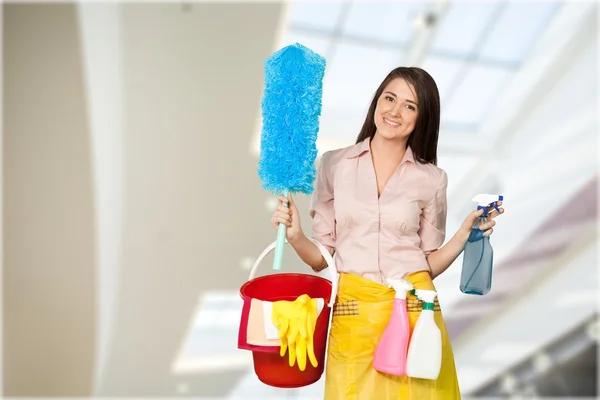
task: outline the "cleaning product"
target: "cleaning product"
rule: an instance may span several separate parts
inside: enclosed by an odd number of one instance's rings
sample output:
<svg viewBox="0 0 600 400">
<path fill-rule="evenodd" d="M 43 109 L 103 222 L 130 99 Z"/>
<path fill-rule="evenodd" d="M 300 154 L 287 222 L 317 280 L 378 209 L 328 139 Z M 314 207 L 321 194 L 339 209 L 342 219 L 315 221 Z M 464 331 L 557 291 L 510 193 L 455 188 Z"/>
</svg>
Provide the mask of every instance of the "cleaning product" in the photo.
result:
<svg viewBox="0 0 600 400">
<path fill-rule="evenodd" d="M 464 294 L 485 295 L 490 291 L 492 282 L 493 254 L 493 249 L 491 245 L 489 236 L 483 236 L 484 231 L 479 228 L 488 222 L 488 210 L 491 205 L 498 210 L 496 202 L 504 200 L 502 195 L 480 194 L 473 198 L 473 201 L 478 203 L 477 210 L 483 210 L 482 215 L 477 218 L 472 228 L 464 250 L 463 261 L 460 284 L 460 289 Z"/>
<path fill-rule="evenodd" d="M 388 283 L 397 293 L 394 300 L 392 314 L 385 330 L 377 345 L 374 356 L 373 363 L 373 367 L 380 372 L 398 376 L 402 376 L 406 375 L 406 360 L 410 331 L 409 323 L 406 304 L 406 293 L 414 288 L 409 281 L 402 279 L 393 280 L 389 278 Z"/>
<path fill-rule="evenodd" d="M 410 340 L 407 358 L 407 374 L 409 377 L 436 380 L 441 370 L 442 348 L 441 332 L 436 324 L 434 318 L 434 303 L 437 292 L 430 290 L 415 290 L 416 294 L 419 300 L 423 301 L 422 311 L 416 323 Z"/>
<path fill-rule="evenodd" d="M 322 89 L 326 63 L 324 58 L 301 44 L 295 43 L 277 51 L 265 61 L 265 86 L 261 105 L 262 109 L 262 128 L 260 140 L 260 156 L 258 172 L 263 188 L 275 194 L 287 197 L 289 193 L 298 193 L 311 194 L 316 173 L 315 162 L 317 154 L 316 142 L 322 105 Z M 280 270 L 282 262 L 286 233 L 286 224 L 279 224 L 273 263 L 273 269 Z"/>
</svg>

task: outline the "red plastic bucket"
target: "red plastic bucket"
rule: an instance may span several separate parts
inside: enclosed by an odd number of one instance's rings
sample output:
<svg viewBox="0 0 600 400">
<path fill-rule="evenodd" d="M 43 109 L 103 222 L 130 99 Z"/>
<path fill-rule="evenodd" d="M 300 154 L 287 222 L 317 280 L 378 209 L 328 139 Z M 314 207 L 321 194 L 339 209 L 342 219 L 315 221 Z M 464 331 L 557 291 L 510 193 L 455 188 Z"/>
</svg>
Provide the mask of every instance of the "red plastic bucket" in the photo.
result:
<svg viewBox="0 0 600 400">
<path fill-rule="evenodd" d="M 307 294 L 310 298 L 320 298 L 324 299 L 325 304 L 317 319 L 313 340 L 314 352 L 319 365 L 315 368 L 308 361 L 305 370 L 301 371 L 296 363 L 290 368 L 288 354 L 279 355 L 280 346 L 262 347 L 257 346 L 243 347 L 252 350 L 254 370 L 260 381 L 270 386 L 282 388 L 294 388 L 306 386 L 318 382 L 324 370 L 326 349 L 331 308 L 333 304 L 337 290 L 336 272 L 333 259 L 327 250 L 319 243 L 313 240 L 317 245 L 328 263 L 332 277 L 332 281 L 313 275 L 292 273 L 286 274 L 275 274 L 254 278 L 257 266 L 267 253 L 275 247 L 275 243 L 271 244 L 257 259 L 252 269 L 249 280 L 240 289 L 240 294 L 246 307 L 252 299 L 272 302 L 282 300 L 292 301 L 303 294 Z M 239 335 L 243 335 L 242 328 Z"/>
</svg>

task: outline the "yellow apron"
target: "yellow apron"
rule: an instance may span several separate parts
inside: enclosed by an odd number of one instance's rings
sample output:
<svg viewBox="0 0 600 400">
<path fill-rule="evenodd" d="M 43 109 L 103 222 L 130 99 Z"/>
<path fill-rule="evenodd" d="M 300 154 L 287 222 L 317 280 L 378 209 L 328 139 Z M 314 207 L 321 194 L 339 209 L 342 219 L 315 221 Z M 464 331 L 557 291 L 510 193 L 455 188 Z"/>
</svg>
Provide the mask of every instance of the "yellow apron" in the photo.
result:
<svg viewBox="0 0 600 400">
<path fill-rule="evenodd" d="M 326 367 L 325 400 L 351 399 L 358 400 L 394 400 L 398 399 L 427 400 L 457 400 L 461 398 L 456 374 L 453 353 L 437 297 L 435 301 L 434 318 L 442 334 L 442 363 L 440 375 L 437 380 L 430 380 L 406 377 L 398 377 L 378 372 L 372 366 L 374 351 L 391 315 L 395 293 L 393 289 L 367 279 L 352 274 L 340 273 L 338 296 L 334 307 L 329 339 Z M 410 275 L 405 278 L 412 283 L 415 289 L 436 290 L 428 272 L 422 271 Z M 422 303 L 409 293 L 407 297 L 407 306 L 411 335 L 420 314 Z"/>
</svg>

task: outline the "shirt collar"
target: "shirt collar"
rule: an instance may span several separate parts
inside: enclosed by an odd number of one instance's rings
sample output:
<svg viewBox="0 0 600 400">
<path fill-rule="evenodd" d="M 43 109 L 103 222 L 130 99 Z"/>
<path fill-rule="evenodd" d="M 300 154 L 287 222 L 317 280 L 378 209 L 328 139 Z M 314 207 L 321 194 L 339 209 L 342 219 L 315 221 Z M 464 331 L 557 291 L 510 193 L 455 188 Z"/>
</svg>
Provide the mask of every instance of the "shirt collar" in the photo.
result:
<svg viewBox="0 0 600 400">
<path fill-rule="evenodd" d="M 370 151 L 370 138 L 368 138 L 356 144 L 350 148 L 347 154 L 347 158 L 354 158 L 360 156 L 365 153 Z M 401 164 L 407 161 L 415 165 L 414 155 L 409 145 L 407 148 L 403 158 Z"/>
<path fill-rule="evenodd" d="M 347 158 L 354 158 L 359 156 L 366 152 L 370 152 L 370 138 L 368 138 L 358 143 L 350 147 L 350 148 L 347 154 Z"/>
</svg>

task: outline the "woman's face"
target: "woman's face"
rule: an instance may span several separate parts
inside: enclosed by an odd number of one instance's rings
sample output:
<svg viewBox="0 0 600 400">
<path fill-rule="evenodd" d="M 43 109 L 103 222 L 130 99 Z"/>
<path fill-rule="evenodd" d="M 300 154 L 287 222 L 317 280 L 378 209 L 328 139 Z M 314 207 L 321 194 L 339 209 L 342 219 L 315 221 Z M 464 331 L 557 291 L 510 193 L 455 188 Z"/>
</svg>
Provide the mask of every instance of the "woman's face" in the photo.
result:
<svg viewBox="0 0 600 400">
<path fill-rule="evenodd" d="M 401 78 L 395 78 L 386 86 L 377 102 L 374 119 L 378 134 L 387 139 L 403 139 L 408 137 L 414 129 L 418 115 L 418 100 L 414 88 Z"/>
</svg>

